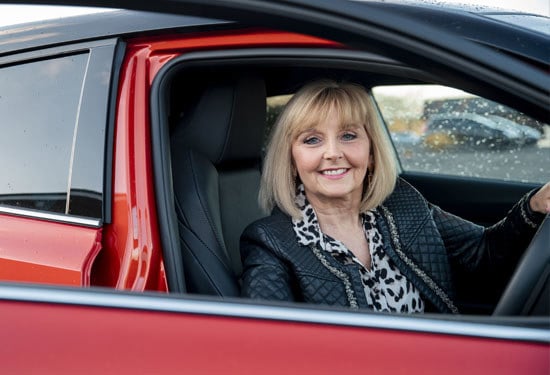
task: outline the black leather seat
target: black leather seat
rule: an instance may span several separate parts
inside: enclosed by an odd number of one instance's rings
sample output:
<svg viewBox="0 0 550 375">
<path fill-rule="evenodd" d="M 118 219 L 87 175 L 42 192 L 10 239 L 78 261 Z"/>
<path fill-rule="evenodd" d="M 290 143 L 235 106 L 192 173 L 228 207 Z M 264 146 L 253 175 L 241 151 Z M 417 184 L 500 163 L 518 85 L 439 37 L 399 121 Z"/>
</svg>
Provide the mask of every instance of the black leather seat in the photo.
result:
<svg viewBox="0 0 550 375">
<path fill-rule="evenodd" d="M 172 169 L 176 209 L 187 292 L 223 296 L 239 296 L 238 278 L 242 269 L 239 248 L 239 236 L 248 224 L 263 215 L 259 208 L 257 200 L 260 178 L 260 160 L 266 120 L 266 94 L 264 81 L 255 77 L 240 77 L 210 84 L 197 94 L 196 101 L 185 110 L 173 133 L 171 141 Z"/>
</svg>

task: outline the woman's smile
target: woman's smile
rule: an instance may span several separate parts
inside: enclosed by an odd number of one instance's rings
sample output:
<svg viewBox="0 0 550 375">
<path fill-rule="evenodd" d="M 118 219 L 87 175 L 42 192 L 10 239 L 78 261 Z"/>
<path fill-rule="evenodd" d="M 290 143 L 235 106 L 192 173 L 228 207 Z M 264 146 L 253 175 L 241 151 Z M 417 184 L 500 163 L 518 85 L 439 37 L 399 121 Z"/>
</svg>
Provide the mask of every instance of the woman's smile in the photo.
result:
<svg viewBox="0 0 550 375">
<path fill-rule="evenodd" d="M 339 178 L 343 176 L 349 169 L 350 168 L 340 168 L 336 169 L 327 169 L 320 172 L 322 174 L 328 177 L 335 178 Z"/>
</svg>

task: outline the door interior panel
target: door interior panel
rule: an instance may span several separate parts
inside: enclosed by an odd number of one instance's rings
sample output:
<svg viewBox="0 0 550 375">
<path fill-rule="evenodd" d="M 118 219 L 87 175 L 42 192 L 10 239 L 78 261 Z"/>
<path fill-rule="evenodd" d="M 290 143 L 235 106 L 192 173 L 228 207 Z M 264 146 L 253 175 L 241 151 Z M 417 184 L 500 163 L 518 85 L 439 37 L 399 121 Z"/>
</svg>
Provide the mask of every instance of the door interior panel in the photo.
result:
<svg viewBox="0 0 550 375">
<path fill-rule="evenodd" d="M 540 185 L 534 184 L 486 179 L 440 175 L 417 172 L 404 172 L 400 175 L 419 190 L 427 200 L 445 210 L 463 218 L 484 226 L 492 225 L 504 217 L 511 207 L 526 193 Z"/>
</svg>

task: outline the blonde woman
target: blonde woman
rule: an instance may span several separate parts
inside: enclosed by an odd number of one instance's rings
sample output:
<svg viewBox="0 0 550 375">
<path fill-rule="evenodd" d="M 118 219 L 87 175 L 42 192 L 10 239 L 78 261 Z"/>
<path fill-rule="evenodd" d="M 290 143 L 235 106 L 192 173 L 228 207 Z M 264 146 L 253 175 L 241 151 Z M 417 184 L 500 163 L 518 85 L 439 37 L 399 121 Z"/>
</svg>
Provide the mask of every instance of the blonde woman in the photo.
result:
<svg viewBox="0 0 550 375">
<path fill-rule="evenodd" d="M 484 228 L 454 216 L 430 204 L 411 186 L 397 177 L 392 150 L 367 93 L 361 86 L 331 81 L 318 81 L 307 85 L 294 95 L 277 121 L 266 155 L 260 192 L 260 203 L 271 215 L 250 225 L 241 236 L 241 253 L 243 262 L 242 293 L 244 297 L 368 308 L 378 311 L 416 313 L 427 311 L 457 313 L 451 272 L 491 272 L 495 269 L 511 269 L 550 207 L 550 184 L 523 197 L 512 209 L 506 218 L 490 228 Z"/>
</svg>

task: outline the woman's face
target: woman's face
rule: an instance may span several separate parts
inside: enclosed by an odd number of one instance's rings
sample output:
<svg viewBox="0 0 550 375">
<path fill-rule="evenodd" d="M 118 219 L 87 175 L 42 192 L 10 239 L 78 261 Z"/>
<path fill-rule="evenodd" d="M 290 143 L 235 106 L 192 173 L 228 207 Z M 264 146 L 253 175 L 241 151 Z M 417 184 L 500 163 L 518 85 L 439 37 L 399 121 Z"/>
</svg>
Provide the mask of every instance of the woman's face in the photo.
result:
<svg viewBox="0 0 550 375">
<path fill-rule="evenodd" d="M 350 202 L 358 207 L 361 201 L 364 181 L 370 161 L 370 140 L 363 125 L 350 126 L 342 127 L 336 111 L 330 111 L 328 117 L 313 128 L 302 132 L 292 144 L 292 156 L 295 167 L 300 178 L 304 185 L 307 198 L 314 207 L 321 207 L 333 204 L 337 205 L 343 202 Z"/>
</svg>

